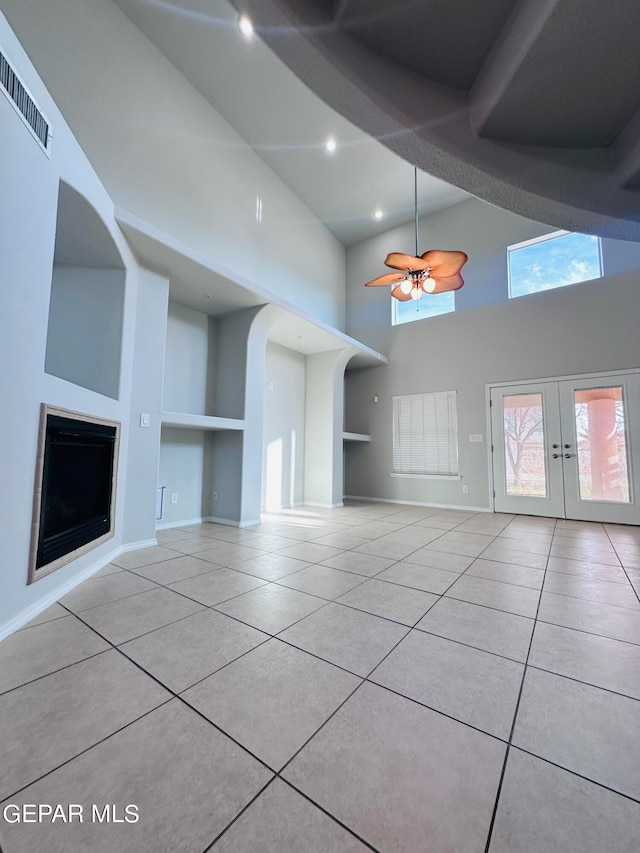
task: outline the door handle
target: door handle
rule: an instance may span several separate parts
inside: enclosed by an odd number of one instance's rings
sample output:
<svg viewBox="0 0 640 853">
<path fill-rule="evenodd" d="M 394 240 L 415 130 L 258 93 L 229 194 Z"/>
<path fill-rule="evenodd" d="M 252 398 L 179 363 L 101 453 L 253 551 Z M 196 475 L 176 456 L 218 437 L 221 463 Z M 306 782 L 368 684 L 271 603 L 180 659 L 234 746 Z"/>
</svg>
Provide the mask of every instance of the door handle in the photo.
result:
<svg viewBox="0 0 640 853">
<path fill-rule="evenodd" d="M 556 459 L 561 457 L 561 454 L 555 453 L 553 455 L 552 453 L 552 458 Z"/>
<path fill-rule="evenodd" d="M 572 446 L 569 444 L 564 444 L 564 448 L 567 449 L 568 449 Z"/>
<path fill-rule="evenodd" d="M 573 454 L 567 453 L 565 455 L 564 453 L 564 458 L 570 458 L 574 455 Z"/>
<path fill-rule="evenodd" d="M 556 449 L 560 447 L 560 445 L 558 444 L 554 444 L 552 445 L 553 449 Z"/>
</svg>

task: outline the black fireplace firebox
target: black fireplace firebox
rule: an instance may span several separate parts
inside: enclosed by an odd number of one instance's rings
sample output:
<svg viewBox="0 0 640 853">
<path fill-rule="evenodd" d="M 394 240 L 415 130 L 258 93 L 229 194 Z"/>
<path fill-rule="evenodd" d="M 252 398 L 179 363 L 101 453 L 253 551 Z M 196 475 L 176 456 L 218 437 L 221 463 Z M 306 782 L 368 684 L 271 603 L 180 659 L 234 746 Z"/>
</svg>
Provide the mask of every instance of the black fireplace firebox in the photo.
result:
<svg viewBox="0 0 640 853">
<path fill-rule="evenodd" d="M 119 430 L 119 424 L 44 406 L 42 416 L 36 492 L 30 582 L 73 559 L 113 535 L 113 514 Z"/>
</svg>

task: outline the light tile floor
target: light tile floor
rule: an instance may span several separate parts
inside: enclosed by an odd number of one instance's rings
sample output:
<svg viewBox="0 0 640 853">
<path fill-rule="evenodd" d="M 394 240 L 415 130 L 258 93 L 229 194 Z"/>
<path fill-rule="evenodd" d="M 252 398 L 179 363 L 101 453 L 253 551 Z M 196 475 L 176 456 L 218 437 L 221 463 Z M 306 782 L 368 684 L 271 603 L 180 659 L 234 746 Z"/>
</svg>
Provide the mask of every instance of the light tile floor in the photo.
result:
<svg viewBox="0 0 640 853">
<path fill-rule="evenodd" d="M 640 528 L 352 501 L 337 511 L 300 509 L 267 516 L 261 525 L 241 530 L 210 524 L 159 532 L 159 547 L 124 554 L 0 645 L 0 799 L 6 804 L 83 804 L 83 822 L 9 823 L 0 816 L 2 853 L 177 853 L 358 853 L 638 853 L 640 841 Z M 126 805 L 138 806 L 139 822 L 93 823 L 91 805 L 112 805 L 120 822 Z"/>
</svg>

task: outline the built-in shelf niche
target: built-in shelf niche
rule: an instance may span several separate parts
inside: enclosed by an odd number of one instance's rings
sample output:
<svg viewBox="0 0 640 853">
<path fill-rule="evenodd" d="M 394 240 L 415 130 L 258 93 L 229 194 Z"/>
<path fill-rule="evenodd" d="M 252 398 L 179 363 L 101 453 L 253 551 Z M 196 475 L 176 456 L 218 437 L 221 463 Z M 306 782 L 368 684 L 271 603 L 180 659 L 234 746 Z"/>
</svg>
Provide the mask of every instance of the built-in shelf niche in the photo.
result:
<svg viewBox="0 0 640 853">
<path fill-rule="evenodd" d="M 44 372 L 117 400 L 119 393 L 125 282 L 125 267 L 116 245 L 99 215 L 85 198 L 62 181 L 59 187 L 54 258 L 49 309 L 45 362 Z"/>
<path fill-rule="evenodd" d="M 208 428 L 203 419 L 214 419 L 216 367 L 216 320 L 201 312 L 174 302 L 169 302 L 165 356 L 163 407 L 164 413 L 171 416 L 171 425 L 176 427 L 195 428 Z M 168 423 L 163 414 L 163 424 Z"/>
<path fill-rule="evenodd" d="M 159 467 L 159 484 L 165 486 L 163 509 L 161 524 L 175 524 L 192 522 L 210 516 L 211 470 L 210 458 L 211 454 L 209 434 L 201 430 L 177 428 L 163 425 L 161 432 Z"/>
<path fill-rule="evenodd" d="M 163 427 L 170 427 L 188 429 L 194 429 L 206 431 L 212 431 L 229 430 L 240 431 L 244 429 L 244 421 L 239 419 L 225 418 L 203 415 L 197 415 L 173 412 L 161 412 L 161 420 Z"/>
<path fill-rule="evenodd" d="M 348 442 L 369 442 L 372 440 L 370 435 L 345 431 L 343 434 L 343 441 Z"/>
</svg>

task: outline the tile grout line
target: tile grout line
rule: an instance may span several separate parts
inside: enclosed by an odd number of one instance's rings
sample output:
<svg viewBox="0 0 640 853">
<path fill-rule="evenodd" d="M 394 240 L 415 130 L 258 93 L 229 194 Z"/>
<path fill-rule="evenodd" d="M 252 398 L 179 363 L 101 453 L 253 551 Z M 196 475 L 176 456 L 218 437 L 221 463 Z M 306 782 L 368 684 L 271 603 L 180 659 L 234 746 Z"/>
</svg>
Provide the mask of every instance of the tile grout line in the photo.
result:
<svg viewBox="0 0 640 853">
<path fill-rule="evenodd" d="M 605 527 L 605 532 L 617 557 L 621 564 L 621 567 L 624 572 L 627 579 L 635 595 L 640 603 L 640 594 L 632 582 L 627 571 L 627 569 L 622 563 L 622 561 L 619 556 L 614 543 Z"/>
<path fill-rule="evenodd" d="M 366 680 L 367 682 L 369 678 L 381 663 L 388 657 L 406 637 L 412 630 L 416 629 L 417 625 L 426 614 L 443 598 L 444 598 L 449 589 L 456 583 L 458 579 L 467 573 L 471 567 L 475 562 L 475 561 L 481 557 L 481 555 L 479 555 L 473 559 L 471 563 L 462 573 L 458 574 L 446 590 L 436 598 L 436 599 L 419 619 L 411 626 L 407 626 L 403 623 L 395 623 L 395 621 L 387 619 L 386 621 L 394 622 L 394 624 L 401 624 L 407 628 L 407 632 L 403 636 L 385 656 L 373 669 L 366 678 L 362 681 L 357 686 L 347 698 L 341 704 L 333 713 L 317 730 L 294 755 L 284 766 L 281 771 L 277 771 L 275 775 L 255 796 L 243 809 L 234 819 L 223 831 L 219 836 L 217 836 L 209 847 L 206 848 L 209 850 L 216 844 L 219 839 L 227 830 L 246 810 L 266 789 L 273 781 L 277 776 L 279 779 L 281 773 L 296 756 L 303 749 L 304 749 L 309 742 L 320 730 L 333 716 L 354 694 L 362 685 Z M 138 720 L 155 710 L 170 701 L 171 701 L 171 698 L 177 698 L 181 700 L 185 705 L 198 714 L 211 725 L 212 725 L 227 737 L 228 737 L 242 749 L 262 764 L 269 769 L 270 772 L 274 772 L 272 768 L 268 767 L 263 761 L 255 756 L 241 744 L 240 744 L 226 732 L 218 726 L 210 721 L 210 720 L 191 706 L 178 694 L 171 690 L 167 688 L 165 684 L 164 684 L 152 675 L 146 671 L 143 667 L 133 660 L 127 656 L 125 652 L 123 652 L 120 648 L 104 637 L 95 629 L 86 623 L 81 617 L 81 616 L 65 607 L 65 608 L 69 614 L 74 616 L 83 624 L 99 636 L 100 636 L 114 649 L 119 652 L 128 660 L 132 663 L 139 669 L 159 684 L 172 695 L 172 696 L 160 705 L 143 715 Z M 505 758 L 503 766 L 503 770 L 498 791 L 494 808 L 494 814 L 492 818 L 491 826 L 489 836 L 487 840 L 487 851 L 489 846 L 491 838 L 491 834 L 495 817 L 497 811 L 498 803 L 500 795 L 500 791 L 502 784 L 506 767 L 509 751 L 510 746 L 512 745 L 511 742 L 515 728 L 515 725 L 521 698 L 524 683 L 524 679 L 528 665 L 528 661 L 530 653 L 533 640 L 534 633 L 535 631 L 535 627 L 538 621 L 543 622 L 545 620 L 538 620 L 538 614 L 540 607 L 542 591 L 541 589 L 538 602 L 538 607 L 536 613 L 536 615 L 533 620 L 534 624 L 534 629 L 532 633 L 529 645 L 529 650 L 527 656 L 527 660 L 524 667 L 523 677 L 520 688 L 520 694 L 519 692 L 516 708 L 516 710 L 514 714 L 514 718 L 512 723 L 511 732 L 507 746 L 507 749 L 505 754 Z M 205 605 L 204 606 L 202 602 L 198 602 L 196 599 L 192 599 L 174 589 L 163 584 L 160 584 L 155 581 L 149 581 L 154 583 L 156 587 L 161 587 L 173 592 L 178 592 L 179 595 L 182 595 L 189 600 L 202 605 L 202 607 L 211 610 L 215 612 L 219 612 L 223 615 L 229 618 L 235 619 L 235 617 L 229 615 L 224 613 L 225 612 L 214 610 L 218 605 L 238 597 L 242 595 L 246 594 L 246 592 L 240 593 L 236 596 L 232 596 L 231 599 L 225 599 L 224 602 L 219 602 L 215 605 Z M 282 642 L 288 645 L 293 645 L 284 640 L 277 636 L 278 635 L 270 634 L 267 632 L 262 631 L 262 633 L 267 634 L 266 638 L 262 642 L 250 649 L 245 652 L 237 658 L 235 658 L 231 661 L 228 662 L 221 667 L 220 667 L 212 673 L 211 673 L 200 680 L 204 680 L 225 667 L 247 654 L 248 654 L 255 649 L 266 643 L 271 639 L 278 639 Z M 374 850 L 374 848 L 366 842 L 361 839 L 351 830 L 347 827 L 344 827 L 344 825 L 334 817 L 330 813 L 325 811 L 322 807 L 314 803 L 314 805 L 326 814 L 333 820 L 343 827 L 348 831 L 355 837 L 362 841 L 369 849 Z M 322 607 L 318 608 L 317 612 L 322 609 L 327 604 L 332 603 L 341 604 L 346 607 L 350 607 L 350 605 L 340 602 L 334 599 L 326 600 L 319 596 L 299 590 L 296 591 L 302 592 L 306 595 L 310 595 L 317 598 L 321 599 L 326 602 Z M 160 626 L 160 628 L 154 629 L 139 636 L 145 636 L 149 633 L 153 633 L 155 631 L 160 630 L 164 627 L 166 627 L 171 624 L 175 624 L 177 622 L 181 621 L 197 614 L 190 614 L 186 617 L 182 617 L 178 620 L 175 620 L 169 623 L 165 626 Z M 453 528 L 448 529 L 443 531 L 435 540 L 431 540 L 426 544 L 431 544 L 431 542 L 436 541 L 442 536 L 457 529 L 457 528 L 465 523 L 469 519 L 465 519 L 465 521 L 461 522 L 460 525 L 457 525 Z M 363 578 L 361 582 L 354 587 L 354 589 L 357 589 L 369 580 L 375 579 L 378 576 L 376 575 L 372 576 L 359 576 Z M 219 566 L 215 565 L 215 568 L 211 568 L 211 572 L 214 572 L 220 568 L 227 568 L 233 571 L 237 571 L 241 574 L 248 574 L 241 571 L 241 569 L 236 569 L 229 567 Z M 290 589 L 295 589 L 290 587 L 285 587 L 285 585 L 278 583 L 279 578 L 275 581 L 266 580 L 263 586 L 271 583 L 275 585 Z M 312 653 L 306 651 L 306 650 L 302 649 L 303 653 L 309 654 L 333 666 L 339 666 L 334 664 L 330 661 L 324 661 L 324 659 L 312 654 Z M 132 573 L 136 574 L 137 569 L 142 569 L 146 567 L 140 566 L 135 569 L 124 569 L 118 565 L 117 567 L 118 569 L 122 569 L 124 571 L 128 571 Z M 190 556 L 196 558 L 194 559 L 198 559 L 197 554 L 181 554 L 180 552 L 176 552 L 177 556 L 185 556 L 189 557 Z M 376 614 L 370 614 L 369 611 L 359 611 L 359 608 L 350 608 L 352 609 L 372 615 L 378 618 L 387 618 L 385 617 L 380 617 Z M 484 550 L 492 545 L 499 534 L 496 534 L 492 536 L 493 541 L 486 546 Z M 291 787 L 295 790 L 299 790 L 285 779 L 282 779 L 283 782 Z M 126 728 L 128 726 L 125 726 L 108 736 L 102 740 L 106 740 L 110 737 L 122 730 L 122 728 Z M 122 601 L 133 596 L 127 596 L 123 599 L 117 599 L 112 602 L 106 602 L 109 603 L 115 603 L 118 601 Z M 405 556 L 399 560 L 397 560 L 391 565 L 395 565 L 400 562 L 407 559 Z M 68 667 L 61 667 L 61 669 L 65 669 L 78 663 L 82 661 L 76 661 L 73 663 L 68 665 Z M 356 553 L 363 553 L 361 552 L 355 552 L 353 548 L 349 549 L 344 549 L 344 553 L 353 551 Z M 304 797 L 311 802 L 314 802 L 302 792 L 298 792 Z M 304 615 L 301 619 L 294 623 L 291 624 L 294 625 L 308 617 Z M 34 681 L 43 678 L 52 673 L 47 673 L 44 675 L 37 678 L 39 679 L 34 679 Z M 350 574 L 357 575 L 358 573 L 348 572 L 348 570 L 340 570 L 336 569 L 336 571 L 345 571 Z M 100 652 L 96 655 L 92 655 L 84 659 L 85 660 L 89 659 L 103 653 Z M 231 543 L 224 540 L 218 540 L 226 543 L 227 544 L 242 544 L 240 543 Z M 582 633 L 586 633 L 591 634 L 591 632 L 581 632 L 580 629 L 575 629 L 569 628 L 569 630 L 577 630 Z M 476 533 L 473 530 L 473 535 L 485 535 L 487 534 Z M 487 650 L 479 649 L 480 651 L 484 651 L 489 654 L 494 654 L 496 653 L 490 652 L 485 651 Z M 151 565 L 156 565 L 166 561 L 159 561 L 154 564 L 148 564 Z M 546 579 L 547 568 L 544 568 L 544 576 Z M 186 690 L 191 689 L 189 688 L 201 682 L 197 682 L 193 685 L 190 685 L 190 687 L 184 689 Z M 236 619 L 240 624 L 249 624 Z M 477 606 L 474 602 L 465 602 L 472 605 Z M 255 630 L 260 630 L 262 629 L 257 629 L 252 625 L 248 625 Z M 425 545 L 417 547 L 416 551 L 421 549 Z M 92 746 L 95 746 L 104 741 L 101 740 Z M 309 565 L 320 565 L 320 563 L 313 563 Z M 510 523 L 509 521 L 503 530 L 508 527 Z M 77 755 L 81 755 L 88 750 L 85 750 Z M 375 555 L 369 555 L 363 554 L 363 556 L 377 556 Z M 209 571 L 204 573 L 200 573 L 205 575 L 210 573 Z M 484 732 L 482 732 L 489 736 L 496 737 Z M 520 748 L 514 745 L 514 749 L 518 749 Z M 79 756 L 75 756 L 68 760 L 70 761 L 74 758 Z M 278 553 L 276 552 L 266 552 L 266 554 L 271 553 Z M 383 568 L 378 574 L 385 571 Z M 295 570 L 297 571 L 290 574 L 294 574 L 298 571 L 303 571 L 301 570 Z M 414 589 L 411 587 L 404 587 L 408 589 Z M 541 668 L 531 666 L 535 669 L 539 669 Z M 569 680 L 580 681 L 577 679 L 571 679 Z M 549 557 L 547 557 L 547 567 L 548 565 L 548 561 Z M 383 582 L 393 583 L 394 582 L 388 581 Z M 136 593 L 132 595 L 137 595 L 142 593 Z M 355 676 L 362 679 L 362 676 Z M 11 688 L 10 690 L 17 689 L 19 688 Z M 370 523 L 370 519 L 369 521 L 362 523 Z M 343 670 L 346 672 L 351 672 L 348 670 Z M 31 683 L 33 682 L 25 682 L 25 684 Z M 463 725 L 470 725 L 466 723 L 463 723 Z M 402 584 L 398 584 L 398 586 L 403 586 Z M 255 588 L 257 589 L 261 588 L 260 586 Z M 94 608 L 88 608 L 89 611 Z M 497 608 L 490 608 L 493 609 L 500 610 Z M 594 636 L 603 636 L 597 634 Z M 472 648 L 477 648 L 473 646 L 469 646 Z M 504 657 L 500 655 L 496 655 L 499 657 Z M 571 677 L 565 676 L 561 676 L 564 677 L 569 678 Z M 382 687 L 382 685 L 377 685 L 378 687 Z M 615 693 L 617 691 L 608 691 Z M 63 762 L 64 765 L 69 762 Z M 23 685 L 19 685 L 18 687 L 25 686 Z M 595 785 L 600 783 L 594 782 Z M 468 645 L 463 643 L 460 645 Z M 343 669 L 342 667 L 338 667 L 339 669 Z M 53 670 L 56 672 L 61 670 Z M 374 684 L 376 682 L 368 682 Z M 623 696 L 626 694 L 618 694 Z M 437 711 L 435 713 L 443 713 Z M 523 752 L 527 752 L 526 750 L 522 750 Z M 547 763 L 553 764 L 553 762 L 549 762 Z M 561 769 L 567 770 L 567 768 L 563 768 Z M 581 774 L 573 774 L 579 776 Z M 580 777 L 585 779 L 588 777 Z M 410 553 L 412 554 L 416 552 L 415 551 Z M 634 590 L 637 596 L 637 591 Z M 143 590 L 146 591 L 153 591 L 151 590 Z M 383 688 L 384 690 L 389 689 L 387 688 Z M 131 726 L 131 723 L 126 724 Z M 93 747 L 88 747 L 89 750 Z M 633 798 L 629 797 L 628 798 L 633 800 Z M 434 595 L 433 592 L 429 594 Z M 35 784 L 32 782 L 28 784 Z M 607 787 L 601 785 L 600 787 Z M 458 531 L 461 532 L 467 532 L 465 531 Z M 288 576 L 284 575 L 283 578 Z M 288 629 L 284 628 L 283 631 Z M 369 541 L 375 541 L 374 539 Z M 331 566 L 326 568 L 332 568 Z M 445 569 L 440 571 L 446 571 Z M 251 577 L 257 577 L 256 575 Z M 631 584 L 631 585 L 633 589 L 633 584 Z M 583 600 L 582 598 L 577 600 Z M 95 606 L 101 606 L 100 604 Z M 87 611 L 81 611 L 82 613 Z M 524 618 L 530 618 L 529 616 Z M 137 639 L 136 637 L 131 639 Z M 124 641 L 125 643 L 130 641 Z M 620 642 L 626 642 L 625 640 Z M 402 698 L 408 698 L 407 696 Z M 632 696 L 627 698 L 633 698 Z M 423 704 L 418 702 L 417 704 Z M 486 606 L 484 605 L 478 605 L 481 606 Z M 506 612 L 504 611 L 498 611 L 501 612 Z M 424 632 L 427 633 L 432 633 L 430 632 Z M 586 682 L 580 682 L 583 683 L 588 683 Z M 607 689 L 605 688 L 599 688 L 602 689 Z M 408 700 L 411 701 L 416 701 L 414 700 Z M 428 706 L 422 706 L 425 707 L 430 707 Z M 136 722 L 137 720 L 131 721 Z M 553 765 L 556 766 L 561 766 L 559 765 Z M 410 526 L 409 524 L 405 526 Z M 423 526 L 428 526 L 427 524 Z M 321 536 L 317 538 L 322 538 Z M 376 538 L 381 538 L 380 536 Z M 174 559 L 173 557 L 169 559 Z M 264 580 L 263 578 L 259 580 Z M 486 580 L 491 580 L 490 578 Z M 518 584 L 514 586 L 519 586 Z M 47 624 L 46 622 L 42 624 Z M 420 628 L 416 630 L 421 630 Z M 447 637 L 443 639 L 448 639 Z M 610 639 L 615 639 L 614 637 Z M 458 642 L 457 640 L 453 642 Z M 522 663 L 521 661 L 517 663 Z M 9 690 L 5 692 L 10 692 Z M 402 695 L 401 693 L 397 695 Z M 449 716 L 445 714 L 444 716 Z M 457 722 L 462 722 L 461 720 Z M 476 727 L 470 726 L 472 728 Z M 477 731 L 482 731 L 481 729 Z M 544 758 L 540 760 L 545 760 Z M 63 766 L 62 764 L 58 766 Z M 568 772 L 573 772 L 569 770 Z M 48 772 L 53 772 L 52 770 Z M 43 775 L 48 775 L 47 773 Z M 24 790 L 23 788 L 19 790 Z M 614 793 L 619 793 L 618 791 Z M 627 796 L 626 794 L 622 796 Z M 629 579 L 627 574 L 628 581 Z M 483 551 L 481 554 L 485 552 Z M 626 569 L 625 574 L 626 576 Z M 286 626 L 291 627 L 293 626 Z M 392 692 L 396 691 L 389 691 Z M 590 781 L 594 780 L 587 780 Z M 455 719 L 456 718 L 450 718 Z"/>
<path fill-rule="evenodd" d="M 241 744 L 231 735 L 226 732 L 219 726 L 211 721 L 200 711 L 188 703 L 181 695 L 169 687 L 156 676 L 144 668 L 141 664 L 130 657 L 120 648 L 114 644 L 94 628 L 83 622 L 89 629 L 93 631 L 112 647 L 110 649 L 116 651 L 143 673 L 150 678 L 171 695 L 164 704 L 174 699 L 178 700 L 183 704 L 216 729 L 231 740 L 244 751 L 248 753 L 251 757 L 267 768 L 270 772 L 274 772 L 272 768 L 261 759 L 255 755 L 246 747 Z M 134 720 L 122 728 L 132 724 L 138 720 Z M 114 733 L 113 733 L 103 740 L 108 740 Z M 249 650 L 239 657 L 249 653 Z M 258 645 L 262 645 L 267 642 L 265 639 L 264 643 Z M 185 688 L 184 692 L 190 688 Z M 221 669 L 228 664 L 225 664 Z"/>
<path fill-rule="evenodd" d="M 174 699 L 173 695 L 169 697 L 144 713 L 120 727 L 74 755 L 29 782 L 8 795 L 3 801 L 17 796 L 31 786 L 36 784 L 60 769 L 121 732 L 167 704 Z M 108 651 L 114 650 L 110 648 Z"/>
<path fill-rule="evenodd" d="M 79 663 L 98 657 L 111 649 L 105 649 L 94 653 L 53 670 L 50 671 L 8 689 L 0 693 L 0 697 L 5 696 L 12 692 L 28 685 L 33 684 L 49 676 L 65 670 Z M 69 612 L 68 616 L 74 616 L 76 615 Z"/>
<path fill-rule="evenodd" d="M 547 570 L 545 565 L 545 576 L 543 580 L 543 584 L 539 595 L 533 629 L 531 635 L 518 694 L 502 767 L 487 836 L 484 853 L 489 853 L 502 790 L 511 747 L 525 682 L 530 654 L 533 643 L 540 605 L 542 600 L 542 594 Z M 554 524 L 554 534 L 556 528 L 557 520 Z M 548 565 L 548 556 L 546 565 Z"/>
<path fill-rule="evenodd" d="M 553 625 L 564 629 L 573 631 L 595 637 L 600 637 L 604 639 L 608 639 L 624 643 L 635 646 L 640 646 L 640 642 L 636 642 L 629 640 L 623 640 L 618 637 L 614 637 L 604 634 L 598 633 L 584 629 L 560 624 L 561 623 L 549 621 L 546 619 L 539 618 L 535 621 L 544 624 Z M 588 604 L 593 604 L 598 602 L 584 602 Z M 630 612 L 638 612 L 633 610 Z"/>
<path fill-rule="evenodd" d="M 559 764 L 549 759 L 531 752 L 528 750 L 513 744 L 511 748 L 565 772 L 618 796 L 622 797 L 634 803 L 640 804 L 640 799 L 632 796 L 626 793 L 613 788 L 603 783 L 583 775 L 574 770 Z"/>
<path fill-rule="evenodd" d="M 288 780 L 282 774 L 295 758 L 354 695 L 365 683 L 361 676 L 355 676 L 361 680 L 349 694 L 304 742 L 279 770 L 269 768 L 274 775 L 268 784 L 272 783 L 277 779 L 286 784 L 348 832 L 375 853 L 379 853 L 376 849 L 362 838 L 358 834 L 323 807 L 317 803 L 308 795 Z M 208 853 L 226 832 L 257 798 L 247 804 L 228 826 L 223 830 L 205 850 L 204 853 Z"/>
</svg>

